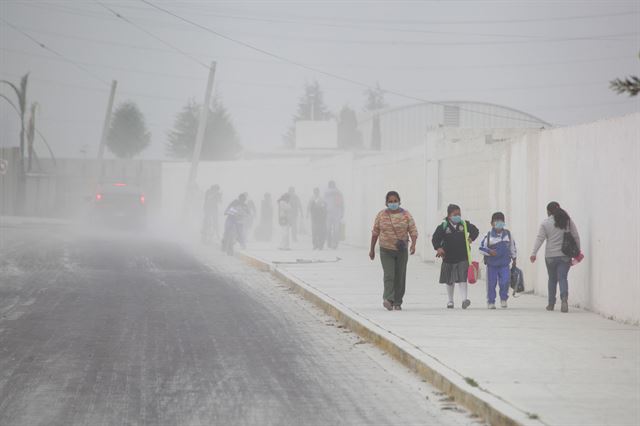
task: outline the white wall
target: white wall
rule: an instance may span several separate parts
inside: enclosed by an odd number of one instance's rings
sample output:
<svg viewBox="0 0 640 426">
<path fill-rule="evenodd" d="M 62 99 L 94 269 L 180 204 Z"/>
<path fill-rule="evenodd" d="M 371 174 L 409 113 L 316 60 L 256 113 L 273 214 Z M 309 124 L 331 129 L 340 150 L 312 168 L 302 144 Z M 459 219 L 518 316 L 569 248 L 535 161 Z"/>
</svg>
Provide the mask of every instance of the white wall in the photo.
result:
<svg viewBox="0 0 640 426">
<path fill-rule="evenodd" d="M 547 295 L 546 272 L 543 259 L 544 251 L 539 252 L 539 262 L 534 266 L 527 263 L 540 222 L 546 217 L 546 203 L 557 200 L 570 214 L 580 231 L 585 261 L 570 271 L 570 302 L 617 319 L 634 323 L 640 323 L 640 229 L 637 218 L 640 214 L 640 153 L 640 113 L 578 126 L 531 132 L 510 138 L 508 133 L 493 132 L 493 138 L 505 141 L 487 144 L 478 131 L 441 131 L 428 134 L 429 163 L 438 173 L 431 173 L 431 186 L 439 190 L 438 202 L 431 201 L 428 207 L 431 220 L 443 215 L 447 204 L 452 201 L 462 206 L 464 216 L 479 226 L 482 232 L 487 232 L 491 213 L 500 209 L 507 217 L 507 222 L 518 244 L 520 265 L 524 268 L 527 287 L 542 295 Z"/>
<path fill-rule="evenodd" d="M 571 299 L 588 308 L 619 319 L 638 323 L 640 319 L 640 230 L 638 223 L 640 212 L 640 114 L 633 114 L 622 117 L 579 126 L 546 131 L 525 142 L 538 146 L 538 179 L 537 198 L 539 206 L 537 220 L 541 221 L 546 214 L 543 207 L 548 201 L 557 200 L 570 214 L 580 230 L 583 249 L 587 257 L 584 263 L 571 272 L 570 291 Z M 545 286 L 542 279 L 537 279 L 536 290 L 546 295 Z M 539 277 L 544 275 L 540 264 Z"/>
<path fill-rule="evenodd" d="M 305 205 L 315 185 L 325 189 L 328 179 L 334 179 L 345 195 L 347 239 L 349 243 L 364 247 L 368 246 L 373 218 L 384 205 L 384 194 L 395 189 L 401 194 L 403 206 L 411 212 L 416 220 L 420 234 L 418 253 L 424 260 L 433 261 L 433 250 L 430 244 L 431 234 L 445 215 L 448 203 L 460 204 L 465 217 L 477 225 L 483 234 L 488 231 L 491 213 L 502 210 L 519 247 L 519 262 L 525 271 L 526 286 L 546 296 L 546 273 L 543 260 L 532 266 L 528 260 L 539 225 L 546 215 L 545 206 L 550 201 L 557 201 L 571 214 L 581 234 L 585 261 L 570 272 L 570 302 L 621 320 L 640 323 L 640 230 L 637 219 L 640 214 L 639 173 L 640 113 L 623 117 L 579 126 L 546 130 L 489 129 L 485 130 L 442 129 L 427 134 L 421 146 L 408 151 L 355 154 L 347 153 L 328 158 L 280 159 L 201 163 L 197 183 L 201 191 L 218 182 L 225 192 L 225 204 L 242 191 L 248 191 L 258 206 L 263 192 L 271 192 L 275 200 L 290 186 L 295 186 Z M 182 202 L 187 171 L 187 164 L 170 163 L 163 172 L 163 200 L 175 215 Z M 474 255 L 479 258 L 476 242 L 473 247 Z"/>
</svg>

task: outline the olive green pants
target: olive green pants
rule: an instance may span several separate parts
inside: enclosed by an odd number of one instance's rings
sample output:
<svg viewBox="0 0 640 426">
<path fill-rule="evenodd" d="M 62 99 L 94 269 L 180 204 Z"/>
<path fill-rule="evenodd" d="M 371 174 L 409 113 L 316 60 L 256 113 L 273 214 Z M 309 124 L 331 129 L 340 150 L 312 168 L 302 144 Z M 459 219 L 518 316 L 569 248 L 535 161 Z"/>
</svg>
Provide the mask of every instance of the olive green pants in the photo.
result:
<svg viewBox="0 0 640 426">
<path fill-rule="evenodd" d="M 384 283 L 384 288 L 383 299 L 392 302 L 393 305 L 400 306 L 402 303 L 405 291 L 406 276 L 406 272 L 408 257 L 408 250 L 399 251 L 380 248 L 380 257 L 384 273 L 383 279 Z"/>
</svg>

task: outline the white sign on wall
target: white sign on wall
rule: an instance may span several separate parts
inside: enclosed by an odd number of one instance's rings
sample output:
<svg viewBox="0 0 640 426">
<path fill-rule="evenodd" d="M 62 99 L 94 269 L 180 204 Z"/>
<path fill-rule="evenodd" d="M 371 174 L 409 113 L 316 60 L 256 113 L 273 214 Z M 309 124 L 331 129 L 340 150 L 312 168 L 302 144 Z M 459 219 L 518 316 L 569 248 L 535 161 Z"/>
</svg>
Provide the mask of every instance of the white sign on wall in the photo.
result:
<svg viewBox="0 0 640 426">
<path fill-rule="evenodd" d="M 295 136 L 296 142 L 296 149 L 336 149 L 338 145 L 337 142 L 337 123 L 334 121 L 297 121 L 296 124 Z"/>
</svg>

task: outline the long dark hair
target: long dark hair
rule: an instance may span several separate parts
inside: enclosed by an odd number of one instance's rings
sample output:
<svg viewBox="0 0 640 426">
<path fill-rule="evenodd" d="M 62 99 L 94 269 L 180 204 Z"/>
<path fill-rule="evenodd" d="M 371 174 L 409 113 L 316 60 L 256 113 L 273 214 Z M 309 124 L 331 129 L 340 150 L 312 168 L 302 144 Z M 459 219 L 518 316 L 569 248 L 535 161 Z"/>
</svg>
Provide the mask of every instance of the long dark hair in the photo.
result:
<svg viewBox="0 0 640 426">
<path fill-rule="evenodd" d="M 561 208 L 558 202 L 552 201 L 547 206 L 547 212 L 554 217 L 555 222 L 555 226 L 560 229 L 567 229 L 570 220 L 570 216 L 565 210 Z"/>
</svg>

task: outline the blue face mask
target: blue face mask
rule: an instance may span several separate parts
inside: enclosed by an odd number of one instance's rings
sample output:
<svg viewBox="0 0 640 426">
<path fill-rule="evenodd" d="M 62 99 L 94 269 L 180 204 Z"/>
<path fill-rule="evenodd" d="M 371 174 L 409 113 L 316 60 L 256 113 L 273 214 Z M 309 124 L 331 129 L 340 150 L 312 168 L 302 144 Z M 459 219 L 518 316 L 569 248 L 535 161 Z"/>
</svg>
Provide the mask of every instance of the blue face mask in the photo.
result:
<svg viewBox="0 0 640 426">
<path fill-rule="evenodd" d="M 457 215 L 458 216 L 453 216 L 451 217 L 451 221 L 456 224 L 460 223 L 462 220 L 461 216 Z"/>
<path fill-rule="evenodd" d="M 387 206 L 390 210 L 398 210 L 400 206 L 400 205 L 399 201 L 398 203 L 388 203 Z"/>
<path fill-rule="evenodd" d="M 504 229 L 505 225 L 505 222 L 501 221 L 496 221 L 494 225 L 495 228 L 499 230 L 500 230 Z"/>
</svg>

